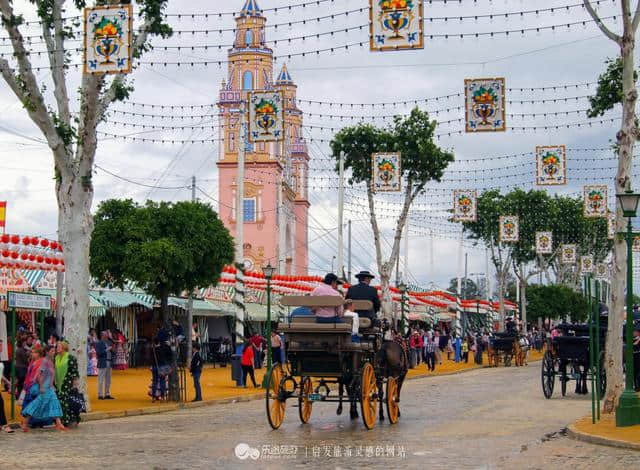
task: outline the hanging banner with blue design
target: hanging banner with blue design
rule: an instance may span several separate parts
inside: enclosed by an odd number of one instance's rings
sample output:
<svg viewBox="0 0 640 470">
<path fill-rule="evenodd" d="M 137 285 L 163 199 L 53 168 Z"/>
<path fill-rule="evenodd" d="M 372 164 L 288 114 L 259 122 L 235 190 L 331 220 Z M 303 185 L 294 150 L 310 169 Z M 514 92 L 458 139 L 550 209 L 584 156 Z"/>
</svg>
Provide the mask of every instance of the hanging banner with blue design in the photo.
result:
<svg viewBox="0 0 640 470">
<path fill-rule="evenodd" d="M 132 5 L 122 5 L 100 6 L 84 9 L 84 74 L 130 73 L 132 68 Z"/>
<path fill-rule="evenodd" d="M 505 78 L 486 78 L 482 79 L 465 79 L 465 100 L 466 132 L 492 132 L 505 131 L 506 127 L 505 116 L 506 116 L 505 105 Z"/>
<path fill-rule="evenodd" d="M 284 139 L 284 102 L 282 92 L 252 92 L 249 96 L 249 140 L 252 142 L 260 142 L 279 141 Z"/>
<path fill-rule="evenodd" d="M 370 0 L 370 51 L 381 51 L 415 49 L 424 49 L 424 23 L 423 4 L 422 0 Z"/>
</svg>

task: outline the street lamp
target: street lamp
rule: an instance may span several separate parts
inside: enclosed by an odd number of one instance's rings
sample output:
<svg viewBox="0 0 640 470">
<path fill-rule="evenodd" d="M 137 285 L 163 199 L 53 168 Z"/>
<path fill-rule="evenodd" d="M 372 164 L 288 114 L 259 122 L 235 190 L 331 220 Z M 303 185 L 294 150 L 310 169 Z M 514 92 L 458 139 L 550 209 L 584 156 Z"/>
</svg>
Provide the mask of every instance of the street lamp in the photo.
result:
<svg viewBox="0 0 640 470">
<path fill-rule="evenodd" d="M 401 308 L 400 331 L 403 336 L 405 333 L 405 298 L 408 288 L 404 282 L 400 282 L 397 287 L 401 293 Z"/>
<path fill-rule="evenodd" d="M 266 388 L 268 379 L 270 375 L 272 367 L 271 329 L 271 281 L 276 269 L 268 263 L 265 267 L 262 268 L 266 280 L 267 306 L 267 322 L 265 336 L 266 334 L 267 350 L 267 368 L 264 376 L 262 386 Z"/>
<path fill-rule="evenodd" d="M 633 349 L 633 280 L 632 251 L 633 239 L 631 218 L 635 217 L 640 199 L 640 194 L 635 194 L 629 189 L 624 193 L 616 195 L 619 201 L 624 217 L 628 218 L 626 235 L 627 251 L 627 275 L 626 298 L 626 328 L 625 332 L 626 344 L 625 356 L 626 368 L 625 389 L 620 398 L 616 413 L 616 427 L 632 426 L 640 423 L 640 400 L 634 390 Z"/>
</svg>

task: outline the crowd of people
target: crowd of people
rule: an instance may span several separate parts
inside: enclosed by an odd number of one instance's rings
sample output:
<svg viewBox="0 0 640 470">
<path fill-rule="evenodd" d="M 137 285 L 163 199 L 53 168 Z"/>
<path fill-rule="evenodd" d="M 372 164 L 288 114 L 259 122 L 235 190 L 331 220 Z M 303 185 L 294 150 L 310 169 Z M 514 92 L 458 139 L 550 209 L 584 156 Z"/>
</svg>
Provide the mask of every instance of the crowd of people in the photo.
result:
<svg viewBox="0 0 640 470">
<path fill-rule="evenodd" d="M 22 330 L 16 336 L 16 351 L 10 351 L 11 358 L 15 358 L 15 386 L 11 387 L 10 377 L 6 375 L 5 364 L 0 364 L 0 389 L 9 392 L 13 389 L 14 397 L 21 408 L 21 428 L 25 433 L 32 427 L 44 427 L 52 424 L 60 431 L 66 430 L 71 426 L 76 426 L 80 421 L 80 415 L 85 409 L 85 398 L 78 389 L 79 372 L 77 359 L 69 351 L 69 344 L 53 333 L 44 344 L 32 333 Z M 7 433 L 14 431 L 7 425 L 2 394 L 0 392 L 0 428 Z M 0 352 L 5 347 L 0 340 Z"/>
</svg>

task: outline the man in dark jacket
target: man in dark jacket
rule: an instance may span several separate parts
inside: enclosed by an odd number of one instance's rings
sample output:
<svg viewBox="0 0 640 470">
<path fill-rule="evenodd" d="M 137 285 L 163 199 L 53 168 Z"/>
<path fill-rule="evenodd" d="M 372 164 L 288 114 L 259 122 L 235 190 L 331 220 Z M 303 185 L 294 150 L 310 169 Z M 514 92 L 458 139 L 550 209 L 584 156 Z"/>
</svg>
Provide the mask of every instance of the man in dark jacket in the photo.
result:
<svg viewBox="0 0 640 470">
<path fill-rule="evenodd" d="M 380 309 L 380 300 L 376 289 L 370 286 L 371 281 L 375 276 L 367 271 L 362 271 L 355 276 L 359 282 L 358 284 L 350 287 L 347 292 L 346 299 L 357 300 L 370 300 L 373 304 L 373 310 L 364 310 L 356 311 L 361 319 L 364 317 L 369 318 L 372 322 L 377 318 L 377 314 Z"/>
<path fill-rule="evenodd" d="M 197 343 L 193 343 L 193 354 L 190 365 L 190 371 L 192 375 L 194 384 L 195 393 L 195 397 L 194 402 L 202 401 L 201 389 L 200 380 L 201 375 L 203 366 L 203 362 L 200 353 L 200 345 Z"/>
<path fill-rule="evenodd" d="M 98 380 L 98 399 L 113 399 L 110 394 L 112 360 L 112 354 L 113 344 L 107 331 L 101 331 L 101 339 L 95 343 L 95 347 L 97 356 Z"/>
</svg>

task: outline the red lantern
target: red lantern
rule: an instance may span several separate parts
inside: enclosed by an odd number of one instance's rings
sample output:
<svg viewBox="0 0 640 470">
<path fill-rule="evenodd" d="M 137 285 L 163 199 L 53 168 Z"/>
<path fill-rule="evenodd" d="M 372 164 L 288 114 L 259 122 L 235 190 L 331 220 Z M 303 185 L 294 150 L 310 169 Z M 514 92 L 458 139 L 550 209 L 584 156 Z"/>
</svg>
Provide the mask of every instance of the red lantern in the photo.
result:
<svg viewBox="0 0 640 470">
<path fill-rule="evenodd" d="M 42 263 L 44 261 L 44 257 L 40 255 L 39 254 L 36 258 L 36 259 L 38 263 Z"/>
<path fill-rule="evenodd" d="M 10 257 L 10 252 L 8 250 L 4 250 L 2 251 L 2 255 L 5 259 L 6 258 Z"/>
<path fill-rule="evenodd" d="M 29 237 L 26 236 L 22 238 L 22 244 L 24 245 L 28 245 L 30 244 L 30 240 Z"/>
<path fill-rule="evenodd" d="M 52 241 L 50 244 L 50 248 L 53 250 L 56 250 L 58 247 L 58 243 L 56 241 Z"/>
<path fill-rule="evenodd" d="M 14 259 L 18 259 L 19 255 L 18 252 L 11 252 L 11 258 Z"/>
<path fill-rule="evenodd" d="M 11 238 L 11 243 L 16 244 L 18 244 L 20 242 L 20 238 L 19 235 L 12 235 Z"/>
<path fill-rule="evenodd" d="M 56 266 L 59 264 L 59 260 L 55 258 L 53 259 L 52 260 L 52 264 Z"/>
<path fill-rule="evenodd" d="M 39 238 L 37 237 L 32 237 L 31 240 L 31 244 L 34 245 L 38 245 L 39 242 Z"/>
<path fill-rule="evenodd" d="M 42 239 L 40 243 L 41 246 L 45 248 L 49 246 L 49 241 L 46 239 Z"/>
<path fill-rule="evenodd" d="M 45 263 L 47 264 L 51 264 L 52 263 L 52 259 L 50 257 L 46 257 L 45 259 Z"/>
<path fill-rule="evenodd" d="M 26 261 L 28 258 L 28 254 L 24 253 L 22 253 L 20 257 L 23 261 Z"/>
<path fill-rule="evenodd" d="M 28 257 L 30 262 L 31 260 L 32 262 L 35 261 L 36 257 L 35 255 L 31 254 Z"/>
<path fill-rule="evenodd" d="M 2 243 L 9 243 L 10 239 L 9 235 L 5 234 L 3 234 L 1 238 Z"/>
</svg>

